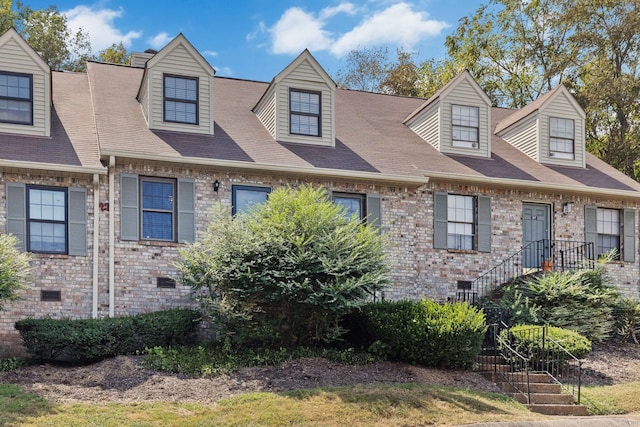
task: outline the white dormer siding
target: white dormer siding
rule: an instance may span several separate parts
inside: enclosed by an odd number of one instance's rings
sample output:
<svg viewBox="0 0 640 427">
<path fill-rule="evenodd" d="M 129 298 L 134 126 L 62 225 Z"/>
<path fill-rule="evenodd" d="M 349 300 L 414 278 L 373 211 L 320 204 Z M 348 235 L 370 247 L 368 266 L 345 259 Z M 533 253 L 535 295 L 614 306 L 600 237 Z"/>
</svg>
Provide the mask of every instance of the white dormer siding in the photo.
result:
<svg viewBox="0 0 640 427">
<path fill-rule="evenodd" d="M 578 167 L 584 168 L 586 164 L 585 147 L 585 115 L 583 110 L 564 86 L 560 86 L 541 97 L 529 105 L 520 110 L 515 110 L 513 114 L 497 124 L 496 131 L 497 135 L 534 160 L 543 164 Z M 573 135 L 559 134 L 564 142 L 564 148 L 560 150 L 554 150 L 551 143 L 552 134 L 551 127 L 552 120 L 556 120 L 562 126 L 567 125 L 572 131 Z M 573 139 L 573 151 L 566 149 L 570 144 L 571 135 Z"/>
<path fill-rule="evenodd" d="M 467 71 L 459 75 L 409 116 L 404 123 L 424 140 L 443 153 L 484 157 L 491 157 L 491 137 L 490 120 L 491 104 L 489 99 L 480 88 Z M 463 126 L 459 123 L 454 123 L 454 108 L 472 111 L 478 119 L 470 126 L 465 122 Z M 468 135 L 474 134 L 472 138 L 454 139 L 454 126 Z"/>
<path fill-rule="evenodd" d="M 146 120 L 150 129 L 203 134 L 214 134 L 213 93 L 214 70 L 186 39 L 180 34 L 147 62 L 146 68 L 137 98 L 140 103 Z M 194 83 L 197 91 L 195 123 L 182 122 L 165 115 L 165 84 L 168 78 L 175 78 Z"/>
<path fill-rule="evenodd" d="M 0 133 L 8 133 L 35 136 L 49 137 L 51 125 L 51 72 L 48 66 L 31 48 L 14 29 L 10 29 L 0 37 L 0 73 L 14 73 L 31 79 L 32 123 L 26 124 L 7 123 L 0 121 Z"/>
<path fill-rule="evenodd" d="M 276 141 L 328 146 L 335 147 L 335 83 L 321 67 L 306 49 L 305 51 L 280 73 L 274 79 L 256 105 L 253 110 L 261 122 Z M 309 133 L 299 132 L 291 127 L 291 115 L 300 116 L 295 110 L 292 114 L 290 98 L 292 92 L 297 93 L 311 94 L 312 98 L 319 101 L 319 108 L 318 115 L 314 114 L 312 119 L 318 118 L 318 129 Z"/>
</svg>

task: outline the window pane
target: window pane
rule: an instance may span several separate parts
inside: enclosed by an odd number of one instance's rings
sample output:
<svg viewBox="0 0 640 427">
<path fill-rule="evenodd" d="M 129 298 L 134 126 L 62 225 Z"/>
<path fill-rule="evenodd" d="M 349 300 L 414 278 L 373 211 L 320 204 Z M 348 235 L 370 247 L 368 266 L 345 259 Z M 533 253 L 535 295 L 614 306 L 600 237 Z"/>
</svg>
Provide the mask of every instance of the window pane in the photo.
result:
<svg viewBox="0 0 640 427">
<path fill-rule="evenodd" d="M 142 181 L 142 205 L 143 209 L 173 211 L 173 201 L 174 197 L 173 192 L 173 183 L 167 182 L 162 182 Z"/>
<path fill-rule="evenodd" d="M 165 213 L 149 211 L 143 211 L 143 226 L 142 228 L 143 238 L 147 239 L 168 240 L 173 240 L 173 213 Z"/>
<path fill-rule="evenodd" d="M 363 199 L 358 197 L 336 196 L 334 199 L 334 203 L 340 205 L 345 208 L 345 215 L 349 218 L 355 215 L 359 218 L 363 220 L 363 212 L 362 205 Z"/>
<path fill-rule="evenodd" d="M 475 216 L 474 213 L 474 199 L 472 196 L 452 195 L 448 195 L 448 247 L 451 249 L 473 249 L 474 227 Z"/>
<path fill-rule="evenodd" d="M 308 135 L 312 135 L 316 136 L 319 135 L 319 118 L 316 116 L 304 116 L 292 114 L 291 117 L 291 132 L 294 133 Z"/>
<path fill-rule="evenodd" d="M 290 94 L 290 108 L 292 112 L 296 112 L 314 114 L 319 114 L 319 102 L 320 98 L 319 94 L 303 92 L 291 91 Z"/>
<path fill-rule="evenodd" d="M 66 249 L 66 224 L 52 223 L 42 223 L 34 221 L 30 221 L 30 250 L 37 252 L 49 252 L 64 253 Z"/>
<path fill-rule="evenodd" d="M 186 103 L 171 101 L 165 101 L 165 120 L 178 122 L 189 123 L 193 124 L 197 123 L 196 104 L 190 103 Z"/>
<path fill-rule="evenodd" d="M 235 204 L 234 208 L 236 214 L 244 212 L 245 213 L 249 211 L 251 207 L 266 201 L 268 196 L 268 192 L 263 190 L 258 190 L 246 189 L 234 188 L 235 200 Z"/>
</svg>

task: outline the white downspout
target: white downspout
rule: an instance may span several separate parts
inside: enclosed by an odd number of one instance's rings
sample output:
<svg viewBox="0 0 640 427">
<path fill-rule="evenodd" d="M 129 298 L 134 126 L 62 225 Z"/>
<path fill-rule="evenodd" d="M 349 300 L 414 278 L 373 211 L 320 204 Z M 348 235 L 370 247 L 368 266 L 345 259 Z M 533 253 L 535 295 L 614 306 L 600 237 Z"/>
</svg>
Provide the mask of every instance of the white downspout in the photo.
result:
<svg viewBox="0 0 640 427">
<path fill-rule="evenodd" d="M 98 304 L 99 282 L 99 222 L 100 211 L 99 206 L 100 193 L 99 186 L 99 174 L 93 174 L 93 197 L 94 201 L 93 206 L 93 210 L 94 214 L 93 219 L 93 268 L 92 283 L 93 287 L 92 304 L 92 318 L 98 318 Z"/>
<path fill-rule="evenodd" d="M 109 211 L 108 209 L 109 217 L 109 273 L 108 271 L 109 279 L 109 317 L 115 317 L 115 262 L 114 258 L 115 248 L 115 219 L 114 210 L 115 206 L 114 202 L 115 196 L 114 182 L 115 168 L 115 156 L 110 156 L 109 161 Z"/>
</svg>

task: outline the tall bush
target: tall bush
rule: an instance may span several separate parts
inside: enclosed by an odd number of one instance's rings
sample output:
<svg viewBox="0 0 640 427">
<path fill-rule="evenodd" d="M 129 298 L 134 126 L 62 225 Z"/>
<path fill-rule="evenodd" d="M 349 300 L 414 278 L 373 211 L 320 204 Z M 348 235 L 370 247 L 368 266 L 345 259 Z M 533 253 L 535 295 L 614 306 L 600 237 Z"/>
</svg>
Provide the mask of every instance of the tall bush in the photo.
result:
<svg viewBox="0 0 640 427">
<path fill-rule="evenodd" d="M 0 234 L 0 310 L 2 310 L 4 301 L 12 301 L 17 299 L 19 295 L 19 291 L 25 287 L 31 279 L 30 257 L 28 253 L 21 252 L 18 247 L 18 240 L 14 235 Z"/>
<path fill-rule="evenodd" d="M 343 332 L 338 320 L 346 313 L 370 300 L 387 282 L 383 250 L 383 238 L 375 227 L 362 223 L 358 217 L 347 217 L 344 208 L 333 203 L 325 190 L 307 185 L 298 189 L 282 188 L 271 193 L 267 201 L 245 214 L 241 214 L 232 219 L 227 210 L 219 205 L 212 213 L 210 227 L 202 240 L 182 250 L 179 266 L 179 279 L 199 292 L 201 301 L 223 332 L 238 342 L 256 342 L 261 345 L 294 346 L 336 340 Z"/>
</svg>

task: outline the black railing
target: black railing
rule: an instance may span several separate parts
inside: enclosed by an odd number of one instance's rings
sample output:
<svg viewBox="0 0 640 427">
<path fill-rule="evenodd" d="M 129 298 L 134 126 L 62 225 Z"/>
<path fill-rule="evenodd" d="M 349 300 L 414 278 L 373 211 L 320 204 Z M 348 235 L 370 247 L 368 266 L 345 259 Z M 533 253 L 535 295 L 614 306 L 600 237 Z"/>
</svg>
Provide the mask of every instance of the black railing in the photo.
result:
<svg viewBox="0 0 640 427">
<path fill-rule="evenodd" d="M 458 292 L 457 299 L 468 301 L 473 304 L 478 302 L 480 298 L 489 295 L 504 285 L 526 276 L 544 271 L 572 271 L 582 269 L 593 269 L 595 262 L 595 251 L 593 243 L 544 239 L 529 243 L 520 250 L 474 280 L 469 287 Z"/>
</svg>

